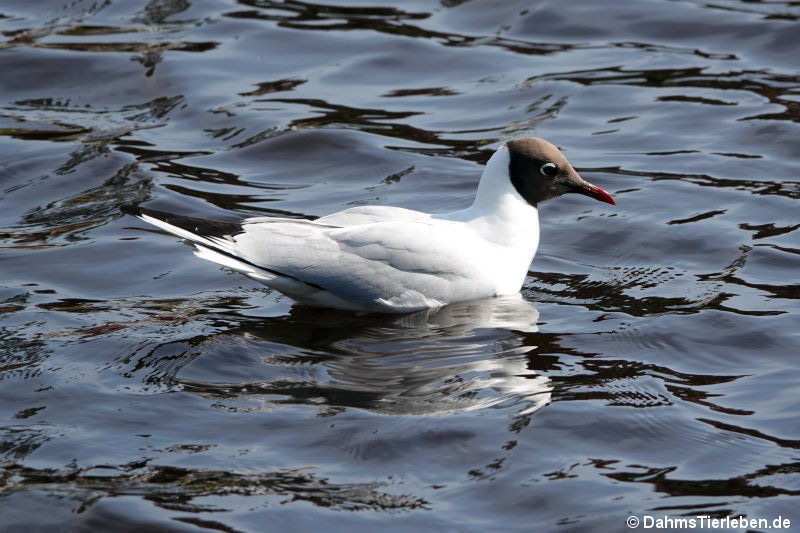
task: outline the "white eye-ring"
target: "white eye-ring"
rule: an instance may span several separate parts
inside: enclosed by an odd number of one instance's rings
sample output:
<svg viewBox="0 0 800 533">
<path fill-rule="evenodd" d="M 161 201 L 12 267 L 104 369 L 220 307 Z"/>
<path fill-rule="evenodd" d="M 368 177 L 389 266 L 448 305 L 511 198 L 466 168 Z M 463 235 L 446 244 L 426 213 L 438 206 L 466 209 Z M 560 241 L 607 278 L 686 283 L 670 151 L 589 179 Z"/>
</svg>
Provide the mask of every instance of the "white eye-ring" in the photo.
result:
<svg viewBox="0 0 800 533">
<path fill-rule="evenodd" d="M 550 177 L 555 177 L 558 173 L 558 166 L 551 162 L 547 162 L 540 167 L 540 172 L 543 176 Z"/>
</svg>

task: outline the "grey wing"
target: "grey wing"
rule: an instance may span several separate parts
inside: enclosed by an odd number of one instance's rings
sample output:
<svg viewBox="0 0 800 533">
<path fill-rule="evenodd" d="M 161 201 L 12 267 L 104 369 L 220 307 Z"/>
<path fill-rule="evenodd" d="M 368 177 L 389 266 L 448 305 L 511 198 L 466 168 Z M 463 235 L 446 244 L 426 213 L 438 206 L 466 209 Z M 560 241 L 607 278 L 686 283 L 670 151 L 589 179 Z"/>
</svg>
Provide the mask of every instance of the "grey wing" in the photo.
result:
<svg viewBox="0 0 800 533">
<path fill-rule="evenodd" d="M 350 228 L 330 228 L 291 224 L 251 225 L 245 233 L 234 237 L 236 253 L 253 263 L 258 264 L 329 292 L 340 298 L 366 305 L 409 308 L 438 306 L 453 301 L 455 294 L 462 300 L 464 294 L 474 292 L 478 298 L 492 289 L 482 285 L 480 271 L 463 248 L 457 231 L 443 223 L 388 222 L 361 225 Z"/>
<path fill-rule="evenodd" d="M 241 272 L 302 301 L 331 304 L 330 294 L 337 305 L 356 303 L 358 307 L 405 311 L 491 295 L 494 286 L 482 274 L 480 265 L 495 255 L 458 225 L 443 220 L 384 222 L 341 228 L 310 221 L 286 219 L 248 219 L 240 226 L 226 224 L 223 231 L 206 232 L 205 222 L 153 211 L 142 211 L 137 214 L 143 220 L 193 243 L 198 256 Z"/>
<path fill-rule="evenodd" d="M 349 227 L 357 225 L 394 221 L 410 221 L 423 222 L 431 219 L 430 214 L 404 208 L 389 206 L 376 206 L 372 205 L 354 207 L 319 218 L 315 222 L 322 224 L 343 227 Z"/>
</svg>

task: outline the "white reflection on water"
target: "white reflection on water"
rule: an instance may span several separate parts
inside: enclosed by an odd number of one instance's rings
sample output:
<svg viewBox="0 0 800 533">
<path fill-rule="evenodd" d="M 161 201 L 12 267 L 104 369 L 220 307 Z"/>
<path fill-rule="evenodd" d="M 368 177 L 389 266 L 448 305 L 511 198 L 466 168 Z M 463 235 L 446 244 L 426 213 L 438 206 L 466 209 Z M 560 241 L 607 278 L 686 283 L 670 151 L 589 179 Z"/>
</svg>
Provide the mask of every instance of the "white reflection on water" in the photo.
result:
<svg viewBox="0 0 800 533">
<path fill-rule="evenodd" d="M 531 358 L 537 347 L 530 344 L 530 335 L 537 332 L 538 310 L 529 302 L 517 296 L 459 303 L 434 311 L 424 311 L 399 317 L 368 317 L 305 309 L 293 311 L 292 321 L 268 319 L 253 327 L 230 331 L 207 338 L 191 363 L 177 370 L 175 378 L 185 390 L 237 400 L 311 404 L 334 408 L 359 408 L 382 413 L 423 415 L 468 411 L 498 406 L 514 409 L 516 415 L 528 415 L 550 402 L 551 390 L 550 380 L 532 368 Z M 233 380 L 223 382 L 232 346 L 259 358 L 253 375 L 238 374 Z"/>
</svg>

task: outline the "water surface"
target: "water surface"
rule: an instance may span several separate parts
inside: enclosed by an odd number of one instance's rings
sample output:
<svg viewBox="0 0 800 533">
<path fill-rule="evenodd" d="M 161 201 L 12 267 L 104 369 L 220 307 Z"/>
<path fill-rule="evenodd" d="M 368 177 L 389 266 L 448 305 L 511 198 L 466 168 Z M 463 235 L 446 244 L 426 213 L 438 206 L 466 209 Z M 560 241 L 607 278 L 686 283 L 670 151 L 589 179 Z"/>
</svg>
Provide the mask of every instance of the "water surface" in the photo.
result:
<svg viewBox="0 0 800 533">
<path fill-rule="evenodd" d="M 786 517 L 800 525 L 800 423 L 797 400 L 800 292 L 800 78 L 797 61 L 800 9 L 796 2 L 644 0 L 615 8 L 598 2 L 368 1 L 343 2 L 154 0 L 149 2 L 8 0 L 0 6 L 0 521 L 5 531 L 229 531 L 394 530 L 620 531 L 628 515 Z M 311 218 L 356 205 L 383 204 L 444 212 L 468 206 L 483 165 L 500 141 L 535 134 L 555 141 L 584 176 L 614 194 L 618 207 L 571 196 L 541 205 L 542 239 L 520 298 L 459 304 L 435 313 L 383 317 L 304 308 L 246 278 L 195 258 L 178 240 L 121 213 L 120 205 L 133 204 L 221 220 L 267 215 Z"/>
</svg>

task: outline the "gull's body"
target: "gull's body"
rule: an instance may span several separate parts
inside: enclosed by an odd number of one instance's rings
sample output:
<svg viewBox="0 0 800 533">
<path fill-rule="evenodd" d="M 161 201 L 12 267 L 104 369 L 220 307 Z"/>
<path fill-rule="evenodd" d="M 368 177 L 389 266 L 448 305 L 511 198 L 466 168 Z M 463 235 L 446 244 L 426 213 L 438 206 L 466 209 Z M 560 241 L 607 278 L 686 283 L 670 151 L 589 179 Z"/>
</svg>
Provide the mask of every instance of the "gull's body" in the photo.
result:
<svg viewBox="0 0 800 533">
<path fill-rule="evenodd" d="M 143 220 L 192 242 L 198 256 L 236 270 L 280 291 L 303 304 L 361 311 L 404 312 L 437 307 L 456 302 L 517 293 L 521 288 L 539 242 L 538 202 L 568 191 L 564 187 L 584 187 L 580 192 L 614 203 L 606 192 L 583 181 L 555 147 L 540 139 L 522 139 L 501 147 L 486 164 L 473 204 L 466 209 L 446 214 L 430 214 L 402 208 L 383 206 L 365 206 L 348 209 L 312 221 L 264 217 L 251 218 L 217 236 L 206 234 L 197 226 L 161 213 L 142 211 L 138 214 Z M 540 176 L 541 183 L 528 184 L 526 180 L 535 180 L 544 164 L 557 165 L 564 173 L 563 184 L 555 177 Z M 537 174 L 527 172 L 528 159 Z"/>
</svg>

